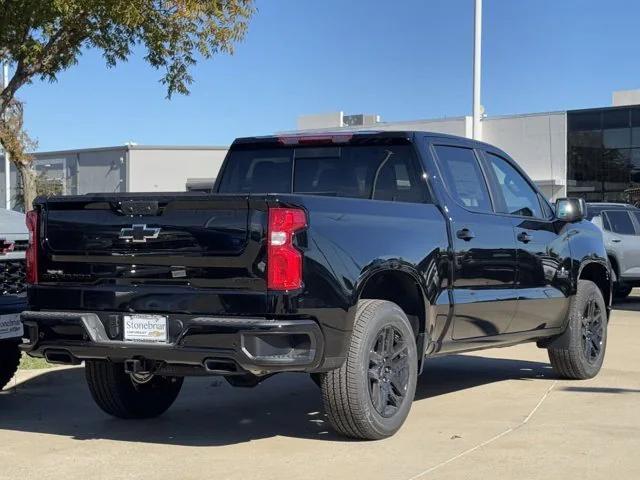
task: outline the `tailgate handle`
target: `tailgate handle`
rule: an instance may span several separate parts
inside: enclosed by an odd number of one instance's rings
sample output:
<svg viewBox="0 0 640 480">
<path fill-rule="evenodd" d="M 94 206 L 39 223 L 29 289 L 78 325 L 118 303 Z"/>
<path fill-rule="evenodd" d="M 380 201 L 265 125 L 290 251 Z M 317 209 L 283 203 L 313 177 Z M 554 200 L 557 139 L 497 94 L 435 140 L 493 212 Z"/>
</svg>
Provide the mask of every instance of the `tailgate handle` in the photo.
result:
<svg viewBox="0 0 640 480">
<path fill-rule="evenodd" d="M 119 209 L 123 214 L 128 215 L 158 215 L 159 206 L 157 201 L 128 200 L 118 202 Z"/>
</svg>

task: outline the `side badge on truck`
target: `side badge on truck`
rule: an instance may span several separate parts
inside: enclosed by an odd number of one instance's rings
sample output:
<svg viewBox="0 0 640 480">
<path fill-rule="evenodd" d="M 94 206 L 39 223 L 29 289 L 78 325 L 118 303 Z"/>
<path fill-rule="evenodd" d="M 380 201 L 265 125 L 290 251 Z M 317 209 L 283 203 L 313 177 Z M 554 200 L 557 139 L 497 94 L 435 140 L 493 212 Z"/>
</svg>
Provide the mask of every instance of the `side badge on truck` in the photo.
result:
<svg viewBox="0 0 640 480">
<path fill-rule="evenodd" d="M 148 239 L 157 239 L 161 230 L 160 228 L 148 228 L 146 224 L 135 224 L 130 227 L 126 227 L 121 229 L 119 236 L 119 238 L 125 240 L 129 240 L 135 243 L 146 243 Z"/>
</svg>

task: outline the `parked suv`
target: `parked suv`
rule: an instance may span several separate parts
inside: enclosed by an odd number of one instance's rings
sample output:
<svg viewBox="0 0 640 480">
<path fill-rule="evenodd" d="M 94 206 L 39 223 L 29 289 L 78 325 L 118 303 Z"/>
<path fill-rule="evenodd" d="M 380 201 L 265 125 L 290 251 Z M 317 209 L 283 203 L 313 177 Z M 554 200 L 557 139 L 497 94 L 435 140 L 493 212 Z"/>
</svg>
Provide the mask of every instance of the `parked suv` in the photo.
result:
<svg viewBox="0 0 640 480">
<path fill-rule="evenodd" d="M 20 314 L 26 307 L 25 262 L 25 253 L 28 243 L 28 232 L 25 223 L 25 215 L 17 212 L 0 209 L 0 391 L 14 375 L 20 360 L 19 346 L 23 333 L 23 328 L 20 318 Z"/>
<path fill-rule="evenodd" d="M 280 371 L 309 372 L 321 388 L 325 411 L 334 429 L 350 437 L 369 439 L 385 438 L 400 429 L 409 412 L 425 357 L 531 342 L 547 349 L 556 375 L 581 380 L 598 374 L 605 354 L 611 288 L 608 261 L 599 228 L 584 220 L 585 202 L 564 198 L 553 208 L 507 153 L 489 145 L 462 138 L 422 132 L 360 132 L 238 139 L 232 144 L 212 192 L 95 194 L 37 199 L 27 218 L 33 241 L 28 252 L 29 310 L 22 315 L 28 340 L 25 351 L 58 363 L 85 363 L 87 381 L 95 402 L 108 414 L 125 418 L 153 417 L 167 410 L 177 397 L 185 375 L 223 375 L 232 385 L 252 386 Z"/>
<path fill-rule="evenodd" d="M 614 296 L 621 299 L 627 297 L 634 287 L 640 286 L 640 209 L 627 204 L 617 203 L 589 203 L 587 207 L 587 217 L 603 231 L 603 237 L 609 260 L 611 264 L 614 287 Z"/>
</svg>

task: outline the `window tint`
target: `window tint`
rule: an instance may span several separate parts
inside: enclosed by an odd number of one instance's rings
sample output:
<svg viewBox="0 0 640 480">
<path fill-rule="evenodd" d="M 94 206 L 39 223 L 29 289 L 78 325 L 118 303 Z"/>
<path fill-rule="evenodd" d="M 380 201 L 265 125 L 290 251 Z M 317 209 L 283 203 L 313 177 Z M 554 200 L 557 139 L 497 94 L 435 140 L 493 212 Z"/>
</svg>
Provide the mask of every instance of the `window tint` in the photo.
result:
<svg viewBox="0 0 640 480">
<path fill-rule="evenodd" d="M 241 150 L 231 152 L 220 183 L 219 192 L 224 193 L 293 193 L 359 198 L 371 198 L 390 201 L 421 202 L 428 200 L 425 184 L 421 182 L 413 164 L 414 154 L 413 147 L 406 145 L 380 146 L 300 147 L 301 148 Z M 291 184 L 293 167 L 293 189 Z"/>
<path fill-rule="evenodd" d="M 410 202 L 422 202 L 426 200 L 426 186 L 419 182 L 418 176 L 413 165 L 414 156 L 412 146 L 357 146 L 310 148 L 300 148 L 295 150 L 294 193 L 361 198 L 373 198 L 379 200 Z"/>
<path fill-rule="evenodd" d="M 218 191 L 222 193 L 290 193 L 291 185 L 292 151 L 288 149 L 267 149 L 261 150 L 233 151 L 227 161 L 223 172 Z"/>
<path fill-rule="evenodd" d="M 620 234 L 627 235 L 631 235 L 635 234 L 635 230 L 631 219 L 628 212 L 622 210 L 618 211 L 610 210 L 605 212 L 609 225 L 609 229 L 614 232 Z"/>
<path fill-rule="evenodd" d="M 445 180 L 447 187 L 451 193 L 461 204 L 470 209 L 480 211 L 491 211 L 491 204 L 487 187 L 477 159 L 473 150 L 467 148 L 447 146 L 434 146 L 439 161 L 439 165 Z"/>
<path fill-rule="evenodd" d="M 505 160 L 488 152 L 487 157 L 496 176 L 507 209 L 507 213 L 515 215 L 543 218 L 540 202 L 537 193 L 519 172 Z"/>
</svg>

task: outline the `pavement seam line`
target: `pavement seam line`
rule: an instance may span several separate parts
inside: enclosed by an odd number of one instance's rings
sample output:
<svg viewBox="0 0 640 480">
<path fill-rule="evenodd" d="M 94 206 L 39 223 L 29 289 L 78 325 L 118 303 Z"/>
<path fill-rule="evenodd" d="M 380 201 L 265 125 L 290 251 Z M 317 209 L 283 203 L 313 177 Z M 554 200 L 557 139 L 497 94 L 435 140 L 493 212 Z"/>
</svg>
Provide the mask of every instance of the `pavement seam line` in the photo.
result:
<svg viewBox="0 0 640 480">
<path fill-rule="evenodd" d="M 409 480 L 416 480 L 434 471 L 484 447 L 509 434 L 527 424 L 548 397 L 556 385 L 558 381 L 555 380 L 540 399 L 536 405 L 524 419 L 518 424 L 498 434 L 493 437 L 478 444 L 446 460 L 427 469 L 408 479 Z"/>
</svg>

